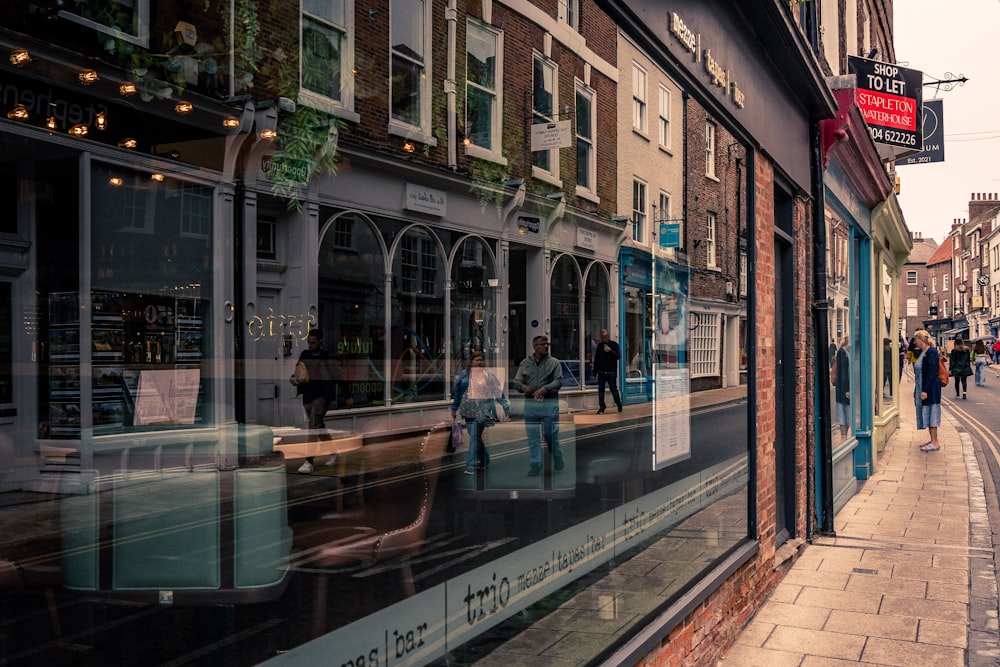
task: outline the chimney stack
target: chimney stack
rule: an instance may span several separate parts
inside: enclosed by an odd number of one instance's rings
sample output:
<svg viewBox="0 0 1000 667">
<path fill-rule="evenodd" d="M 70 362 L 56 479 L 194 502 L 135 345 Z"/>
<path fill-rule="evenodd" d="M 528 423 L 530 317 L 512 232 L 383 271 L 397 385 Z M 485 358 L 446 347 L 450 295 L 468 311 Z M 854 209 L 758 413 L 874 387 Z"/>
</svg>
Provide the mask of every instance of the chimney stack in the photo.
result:
<svg viewBox="0 0 1000 667">
<path fill-rule="evenodd" d="M 980 216 L 997 207 L 998 202 L 996 193 L 972 193 L 969 203 L 969 220 L 977 220 Z"/>
</svg>

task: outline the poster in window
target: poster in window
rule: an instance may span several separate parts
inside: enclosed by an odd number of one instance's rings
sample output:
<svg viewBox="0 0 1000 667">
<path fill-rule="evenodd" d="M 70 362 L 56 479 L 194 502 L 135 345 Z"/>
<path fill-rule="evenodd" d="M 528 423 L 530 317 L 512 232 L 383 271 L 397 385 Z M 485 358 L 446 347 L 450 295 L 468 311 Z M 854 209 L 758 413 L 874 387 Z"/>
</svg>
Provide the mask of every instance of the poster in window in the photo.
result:
<svg viewBox="0 0 1000 667">
<path fill-rule="evenodd" d="M 92 352 L 94 360 L 112 360 L 119 361 L 123 359 L 124 341 L 124 335 L 122 329 L 96 329 L 92 331 Z"/>
<path fill-rule="evenodd" d="M 140 370 L 135 402 L 134 425 L 194 424 L 200 381 L 200 369 L 177 369 L 175 370 Z"/>
<path fill-rule="evenodd" d="M 655 471 L 668 465 L 691 457 L 690 428 L 690 378 L 688 369 L 672 367 L 665 364 L 654 364 L 653 432 L 653 464 Z"/>
<path fill-rule="evenodd" d="M 59 396 L 74 396 L 78 397 L 80 392 L 80 385 L 79 366 L 51 366 L 49 370 L 49 387 L 50 395 L 54 397 Z"/>
<path fill-rule="evenodd" d="M 49 345 L 50 359 L 54 361 L 79 361 L 80 356 L 79 333 L 78 329 L 74 328 L 70 329 L 61 328 L 59 329 L 51 329 L 49 333 Z"/>
<path fill-rule="evenodd" d="M 80 406 L 79 401 L 67 401 L 65 402 L 52 402 L 49 406 L 49 432 L 53 435 L 79 435 L 80 431 Z"/>
<path fill-rule="evenodd" d="M 123 370 L 122 366 L 94 366 L 92 370 L 92 390 L 95 396 L 100 395 L 116 394 L 120 395 L 123 387 Z"/>
</svg>

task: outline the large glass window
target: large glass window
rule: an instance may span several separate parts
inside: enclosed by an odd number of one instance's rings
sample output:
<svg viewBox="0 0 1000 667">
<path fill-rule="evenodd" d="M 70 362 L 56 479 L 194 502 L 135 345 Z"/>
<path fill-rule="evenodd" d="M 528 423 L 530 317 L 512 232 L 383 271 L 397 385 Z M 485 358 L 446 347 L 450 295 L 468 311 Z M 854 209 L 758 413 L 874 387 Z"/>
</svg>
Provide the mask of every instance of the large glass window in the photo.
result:
<svg viewBox="0 0 1000 667">
<path fill-rule="evenodd" d="M 567 373 L 572 376 L 570 386 L 579 386 L 582 382 L 580 371 L 580 330 L 581 322 L 580 315 L 582 286 L 579 267 L 573 257 L 564 255 L 558 259 L 553 269 L 550 284 L 552 308 L 551 318 L 552 332 L 550 336 L 551 354 L 561 360 Z"/>
<path fill-rule="evenodd" d="M 608 329 L 609 333 L 615 331 L 616 325 L 609 320 L 610 302 L 610 288 L 604 267 L 599 264 L 592 264 L 587 272 L 584 309 L 585 313 L 584 323 L 585 341 L 587 359 L 591 356 L 600 338 L 601 329 Z M 592 366 L 588 365 L 587 384 L 593 384 L 597 382 L 592 370 Z"/>
<path fill-rule="evenodd" d="M 353 56 L 353 22 L 354 0 L 302 0 L 302 26 L 300 72 L 303 93 L 311 93 L 332 103 L 335 108 L 353 109 L 353 74 L 352 70 Z"/>
<path fill-rule="evenodd" d="M 451 271 L 451 344 L 453 370 L 463 368 L 473 352 L 484 352 L 488 364 L 493 365 L 497 360 L 497 341 L 494 335 L 496 328 L 498 281 L 491 254 L 481 239 L 469 238 L 462 242 Z"/>
<path fill-rule="evenodd" d="M 411 227 L 400 237 L 393 259 L 393 275 L 398 276 L 398 282 L 393 286 L 392 315 L 390 322 L 391 356 L 391 401 L 400 402 L 439 400 L 445 397 L 445 339 L 444 282 L 447 276 L 443 259 L 439 255 L 436 237 L 423 227 Z"/>
</svg>

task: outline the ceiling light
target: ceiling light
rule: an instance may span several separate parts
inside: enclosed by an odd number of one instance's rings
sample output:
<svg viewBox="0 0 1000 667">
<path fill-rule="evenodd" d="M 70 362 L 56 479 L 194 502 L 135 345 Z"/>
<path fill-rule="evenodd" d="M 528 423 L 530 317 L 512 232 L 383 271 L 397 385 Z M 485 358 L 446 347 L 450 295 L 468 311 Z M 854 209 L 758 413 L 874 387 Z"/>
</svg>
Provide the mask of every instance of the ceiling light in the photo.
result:
<svg viewBox="0 0 1000 667">
<path fill-rule="evenodd" d="M 102 111 L 95 114 L 95 125 L 98 130 L 102 131 L 107 129 L 107 114 Z"/>
<path fill-rule="evenodd" d="M 124 180 L 120 177 L 111 177 L 109 180 L 109 184 L 113 186 L 118 187 L 122 185 Z"/>
<path fill-rule="evenodd" d="M 238 128 L 240 124 L 240 119 L 233 117 L 227 117 L 223 119 L 222 123 L 225 128 L 232 129 Z"/>
<path fill-rule="evenodd" d="M 7 118 L 13 120 L 27 120 L 29 117 L 29 113 L 26 107 L 22 104 L 18 104 L 16 107 L 7 113 Z"/>
<path fill-rule="evenodd" d="M 135 84 L 131 82 L 126 81 L 121 84 L 119 88 L 120 94 L 124 96 L 131 96 L 137 92 L 137 88 Z"/>
<path fill-rule="evenodd" d="M 193 106 L 190 102 L 186 102 L 182 101 L 177 103 L 175 107 L 175 111 L 179 114 L 187 114 L 193 110 Z"/>
<path fill-rule="evenodd" d="M 129 137 L 120 141 L 118 144 L 119 147 L 131 150 L 137 147 L 137 141 L 133 138 Z"/>
<path fill-rule="evenodd" d="M 16 49 L 10 53 L 10 63 L 15 66 L 21 66 L 31 61 L 31 58 L 27 50 L 23 49 Z"/>
<path fill-rule="evenodd" d="M 272 140 L 278 136 L 278 134 L 276 130 L 270 128 L 266 128 L 260 132 L 260 138 L 267 140 Z"/>
<path fill-rule="evenodd" d="M 162 173 L 152 173 L 150 177 L 152 181 L 163 182 L 165 177 Z"/>
<path fill-rule="evenodd" d="M 80 83 L 84 85 L 89 85 L 99 80 L 99 77 L 96 71 L 91 69 L 80 71 L 78 76 Z"/>
<path fill-rule="evenodd" d="M 83 124 L 75 124 L 68 130 L 68 134 L 79 137 L 85 137 L 88 133 L 88 127 Z"/>
</svg>

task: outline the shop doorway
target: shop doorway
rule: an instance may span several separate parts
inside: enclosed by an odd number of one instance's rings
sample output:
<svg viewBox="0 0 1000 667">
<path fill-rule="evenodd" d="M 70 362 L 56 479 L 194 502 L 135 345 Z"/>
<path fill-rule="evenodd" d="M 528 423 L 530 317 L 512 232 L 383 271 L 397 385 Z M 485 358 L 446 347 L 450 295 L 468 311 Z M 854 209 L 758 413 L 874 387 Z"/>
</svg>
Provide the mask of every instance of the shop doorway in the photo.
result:
<svg viewBox="0 0 1000 667">
<path fill-rule="evenodd" d="M 290 392 L 294 396 L 294 388 L 286 382 L 284 386 L 279 382 L 279 378 L 287 378 L 291 372 L 292 362 L 287 360 L 284 355 L 283 336 L 279 332 L 274 335 L 263 335 L 257 340 L 251 342 L 254 350 L 253 367 L 253 384 L 255 392 L 255 418 L 251 418 L 258 424 L 276 426 L 281 425 L 279 403 L 282 392 Z M 281 313 L 279 306 L 279 294 L 277 290 L 259 288 L 257 292 L 257 313 Z"/>
<path fill-rule="evenodd" d="M 513 377 L 521 361 L 525 358 L 528 348 L 527 292 L 526 285 L 526 269 L 527 249 L 524 245 L 511 244 L 509 251 L 508 274 L 508 295 L 509 323 L 507 331 L 508 341 L 508 379 Z"/>
</svg>

